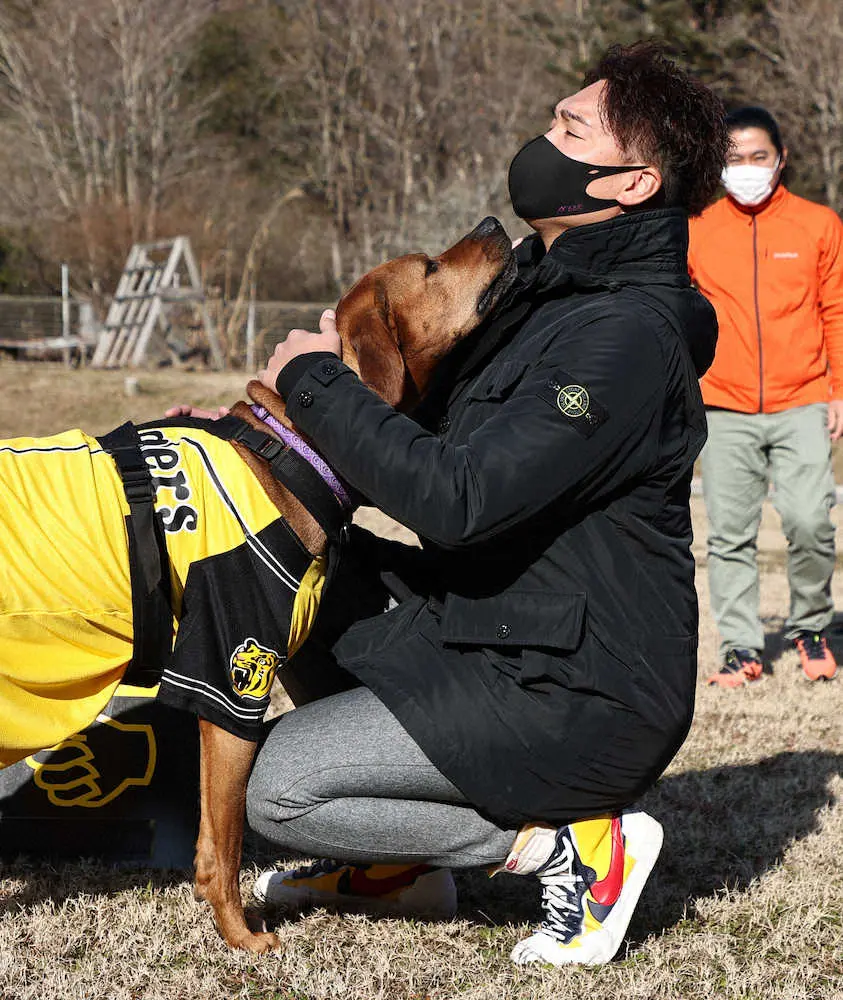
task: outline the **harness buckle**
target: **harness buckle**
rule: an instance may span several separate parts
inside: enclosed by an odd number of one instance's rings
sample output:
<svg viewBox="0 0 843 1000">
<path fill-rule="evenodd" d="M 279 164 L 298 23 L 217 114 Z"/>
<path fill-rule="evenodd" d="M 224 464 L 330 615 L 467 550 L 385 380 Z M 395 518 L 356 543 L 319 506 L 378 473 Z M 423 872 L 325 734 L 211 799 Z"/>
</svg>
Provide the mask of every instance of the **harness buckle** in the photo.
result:
<svg viewBox="0 0 843 1000">
<path fill-rule="evenodd" d="M 234 434 L 234 439 L 239 441 L 260 457 L 271 463 L 281 452 L 286 450 L 287 446 L 282 442 L 246 424 Z"/>
<path fill-rule="evenodd" d="M 287 447 L 284 443 L 267 435 L 263 435 L 264 440 L 254 449 L 255 453 L 269 462 L 272 463 L 282 451 L 286 451 Z"/>
</svg>

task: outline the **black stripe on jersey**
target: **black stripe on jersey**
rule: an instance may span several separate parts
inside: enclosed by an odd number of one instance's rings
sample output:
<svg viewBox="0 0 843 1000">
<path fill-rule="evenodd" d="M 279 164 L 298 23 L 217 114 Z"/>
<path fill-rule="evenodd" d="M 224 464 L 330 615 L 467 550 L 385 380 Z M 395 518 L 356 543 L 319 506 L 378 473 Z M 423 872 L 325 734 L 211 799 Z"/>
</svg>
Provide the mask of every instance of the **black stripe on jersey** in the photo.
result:
<svg viewBox="0 0 843 1000">
<path fill-rule="evenodd" d="M 204 447 L 200 442 L 185 436 L 181 439 L 194 447 L 205 465 L 209 477 L 221 498 L 237 521 L 243 531 L 246 543 L 254 550 L 256 554 L 281 581 L 296 594 L 301 584 L 301 577 L 297 578 L 253 532 L 249 529 L 231 497 L 229 496 Z M 245 469 L 244 473 L 251 474 L 251 470 Z"/>
</svg>

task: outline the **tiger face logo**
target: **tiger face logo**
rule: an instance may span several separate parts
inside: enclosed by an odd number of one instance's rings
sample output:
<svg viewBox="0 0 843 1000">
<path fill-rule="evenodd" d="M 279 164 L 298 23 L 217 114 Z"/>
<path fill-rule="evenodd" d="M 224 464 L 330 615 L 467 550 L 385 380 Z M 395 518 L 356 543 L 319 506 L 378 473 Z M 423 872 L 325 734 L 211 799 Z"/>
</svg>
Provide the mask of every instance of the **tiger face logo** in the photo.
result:
<svg viewBox="0 0 843 1000">
<path fill-rule="evenodd" d="M 230 658 L 230 667 L 229 674 L 233 689 L 242 697 L 259 700 L 267 696 L 278 667 L 283 660 L 282 656 L 272 649 L 261 646 L 254 638 L 248 638 L 235 649 Z"/>
</svg>

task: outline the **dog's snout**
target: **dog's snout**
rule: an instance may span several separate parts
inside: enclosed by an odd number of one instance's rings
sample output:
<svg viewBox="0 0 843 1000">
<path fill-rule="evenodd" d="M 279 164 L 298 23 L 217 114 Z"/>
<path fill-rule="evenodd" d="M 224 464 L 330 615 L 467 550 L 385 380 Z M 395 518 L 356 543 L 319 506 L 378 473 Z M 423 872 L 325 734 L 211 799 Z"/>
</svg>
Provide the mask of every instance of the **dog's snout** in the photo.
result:
<svg viewBox="0 0 843 1000">
<path fill-rule="evenodd" d="M 498 231 L 503 229 L 502 225 L 498 219 L 492 216 L 487 216 L 477 225 L 473 231 L 469 234 L 470 238 L 480 239 L 490 236 Z"/>
<path fill-rule="evenodd" d="M 509 255 L 511 251 L 511 242 L 503 226 L 498 219 L 492 216 L 487 216 L 470 232 L 458 246 L 467 244 L 479 247 L 489 260 L 498 260 Z"/>
</svg>

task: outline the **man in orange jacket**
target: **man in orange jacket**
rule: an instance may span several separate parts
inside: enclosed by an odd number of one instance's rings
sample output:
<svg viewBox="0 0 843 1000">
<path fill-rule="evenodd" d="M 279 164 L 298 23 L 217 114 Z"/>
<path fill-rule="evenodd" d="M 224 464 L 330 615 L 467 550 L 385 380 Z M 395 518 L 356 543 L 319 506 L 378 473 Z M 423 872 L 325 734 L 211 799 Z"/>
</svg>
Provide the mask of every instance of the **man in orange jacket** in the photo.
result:
<svg viewBox="0 0 843 1000">
<path fill-rule="evenodd" d="M 803 672 L 811 680 L 834 677 L 836 664 L 824 633 L 832 617 L 830 585 L 835 559 L 834 529 L 828 516 L 835 497 L 829 445 L 843 434 L 843 223 L 832 210 L 791 194 L 780 181 L 788 157 L 776 122 L 766 109 L 745 107 L 728 115 L 733 148 L 722 179 L 727 195 L 690 223 L 689 271 L 698 288 L 715 306 L 720 327 L 715 361 L 701 382 L 710 435 L 702 456 L 703 486 L 709 521 L 708 556 L 712 608 L 720 631 L 723 666 L 708 682 L 732 689 L 761 678 L 764 632 L 759 616 L 757 537 L 763 501 L 772 481 L 775 505 L 788 541 L 788 571 L 791 599 L 786 635 L 798 649 Z"/>
</svg>

